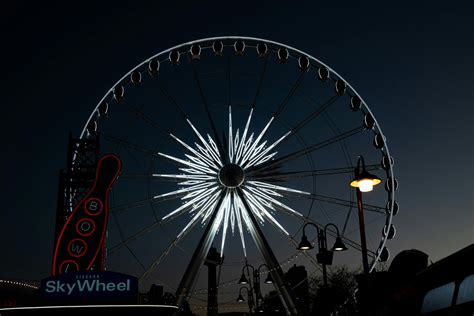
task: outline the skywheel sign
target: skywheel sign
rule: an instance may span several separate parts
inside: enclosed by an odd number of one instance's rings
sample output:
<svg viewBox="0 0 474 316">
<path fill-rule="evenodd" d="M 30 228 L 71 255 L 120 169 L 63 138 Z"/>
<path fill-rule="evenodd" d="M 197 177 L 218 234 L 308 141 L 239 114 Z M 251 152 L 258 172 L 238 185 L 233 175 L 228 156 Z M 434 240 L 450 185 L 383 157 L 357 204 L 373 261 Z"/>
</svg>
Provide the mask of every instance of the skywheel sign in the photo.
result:
<svg viewBox="0 0 474 316">
<path fill-rule="evenodd" d="M 42 297 L 48 299 L 71 300 L 118 301 L 125 302 L 136 301 L 138 293 L 138 281 L 136 277 L 119 273 L 108 271 L 85 271 L 81 272 L 68 273 L 58 276 L 54 276 L 42 280 L 40 290 Z"/>
</svg>

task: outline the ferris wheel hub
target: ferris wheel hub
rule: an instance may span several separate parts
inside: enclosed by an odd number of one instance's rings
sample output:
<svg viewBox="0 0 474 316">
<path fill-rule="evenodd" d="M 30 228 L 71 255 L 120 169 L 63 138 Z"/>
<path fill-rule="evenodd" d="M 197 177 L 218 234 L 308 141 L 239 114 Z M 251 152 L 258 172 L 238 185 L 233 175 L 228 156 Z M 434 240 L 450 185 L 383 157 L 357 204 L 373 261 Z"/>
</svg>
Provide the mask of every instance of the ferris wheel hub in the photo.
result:
<svg viewBox="0 0 474 316">
<path fill-rule="evenodd" d="M 228 163 L 221 168 L 218 175 L 220 183 L 224 186 L 228 188 L 234 188 L 238 187 L 243 183 L 245 179 L 245 175 L 243 170 L 239 165 L 232 163 Z"/>
</svg>

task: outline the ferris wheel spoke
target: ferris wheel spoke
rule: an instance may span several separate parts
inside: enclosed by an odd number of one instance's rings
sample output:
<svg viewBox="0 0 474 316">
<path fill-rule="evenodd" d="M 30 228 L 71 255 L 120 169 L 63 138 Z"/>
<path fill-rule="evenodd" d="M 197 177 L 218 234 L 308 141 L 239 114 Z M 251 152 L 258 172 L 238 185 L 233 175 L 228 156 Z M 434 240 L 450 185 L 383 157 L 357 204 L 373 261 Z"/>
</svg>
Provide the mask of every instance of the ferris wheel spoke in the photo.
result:
<svg viewBox="0 0 474 316">
<path fill-rule="evenodd" d="M 199 161 L 198 163 L 205 166 L 209 166 L 215 169 L 216 169 L 220 168 L 216 165 L 215 161 L 215 157 L 214 160 L 209 158 L 205 155 L 199 152 L 193 148 L 177 137 L 172 134 L 170 135 L 180 144 L 190 152 L 196 156 L 194 158 L 198 160 Z"/>
<path fill-rule="evenodd" d="M 199 92 L 204 108 L 212 129 L 214 136 L 215 140 L 217 143 L 217 147 L 220 155 L 225 157 L 226 162 L 227 161 L 227 157 L 225 149 L 223 144 L 221 141 L 216 128 L 215 123 L 213 119 L 209 109 L 207 100 L 204 94 L 204 93 L 199 76 L 199 74 L 193 62 L 191 60 L 190 64 L 191 64 L 194 76 L 194 79 L 198 88 Z"/>
<path fill-rule="evenodd" d="M 173 194 L 169 194 L 160 196 L 156 196 L 152 198 L 135 201 L 126 203 L 111 207 L 110 210 L 111 213 L 115 213 L 117 214 L 122 213 L 131 209 L 141 207 L 151 203 L 157 203 L 169 200 L 180 198 L 186 194 L 184 191 L 177 190 L 181 192 L 174 191 Z"/>
<path fill-rule="evenodd" d="M 229 116 L 228 121 L 229 119 L 228 140 L 228 149 L 229 159 L 232 164 L 235 160 L 234 161 L 234 156 L 236 153 L 234 150 L 235 146 L 234 145 L 233 131 L 232 120 L 232 112 L 230 104 L 229 107 Z"/>
<path fill-rule="evenodd" d="M 200 174 L 191 175 L 185 174 L 152 174 L 147 177 L 149 178 L 156 179 L 160 179 L 176 181 L 189 180 L 204 181 L 208 181 L 215 180 L 215 176 L 204 175 Z"/>
<path fill-rule="evenodd" d="M 306 117 L 294 127 L 290 129 L 290 131 L 286 134 L 273 145 L 271 149 L 275 148 L 292 137 L 299 134 L 297 133 L 305 126 L 314 119 L 324 112 L 329 106 L 333 104 L 338 100 L 339 96 L 335 95 L 328 100 L 317 108 L 316 110 Z M 258 159 L 263 158 L 260 156 L 255 158 L 253 163 L 249 164 L 249 166 L 254 165 L 258 165 L 265 161 L 262 160 L 258 161 Z M 266 151 L 268 153 L 268 147 Z"/>
<path fill-rule="evenodd" d="M 257 181 L 249 181 L 249 184 L 253 185 L 256 189 L 257 188 L 261 191 L 265 192 L 269 192 L 273 195 L 277 195 L 276 193 L 277 191 L 284 192 L 289 194 L 304 195 L 310 195 L 310 193 L 305 191 L 294 189 L 288 187 L 280 186 L 268 183 Z"/>
<path fill-rule="evenodd" d="M 147 199 L 131 202 L 127 202 L 129 203 L 122 204 L 115 206 L 109 208 L 110 212 L 113 213 L 117 214 L 125 211 L 131 209 L 144 206 L 153 201 L 153 198 L 149 198 L 151 199 Z"/>
<path fill-rule="evenodd" d="M 296 81 L 292 86 L 290 90 L 280 105 L 274 113 L 272 117 L 278 117 L 284 109 L 296 92 L 300 85 L 303 81 L 305 77 L 306 71 L 302 71 L 298 77 Z"/>
<path fill-rule="evenodd" d="M 109 249 L 109 253 L 112 254 L 118 250 L 128 245 L 128 244 L 145 236 L 152 232 L 166 222 L 163 218 L 161 220 L 157 221 L 150 225 L 145 227 L 129 237 L 123 240 L 118 244 L 114 246 Z M 194 222 L 198 219 L 203 216 L 204 211 L 205 211 L 209 208 L 213 209 L 219 193 L 217 193 L 207 201 L 205 205 L 204 204 L 198 213 L 193 217 L 193 225 L 185 227 L 184 232 L 182 231 L 177 237 L 183 237 L 187 234 L 187 230 L 191 229 L 195 225 Z M 197 203 L 195 204 L 199 206 L 201 204 Z"/>
<path fill-rule="evenodd" d="M 242 154 L 242 160 L 237 162 L 241 165 L 245 166 L 247 161 L 251 158 L 255 156 L 259 153 L 256 149 L 258 145 L 259 150 L 263 149 L 263 146 L 259 146 L 260 141 L 267 131 L 274 119 L 273 116 L 268 122 L 261 132 L 248 148 L 244 146 L 244 150 Z M 252 139 L 252 137 L 248 139 Z"/>
<path fill-rule="evenodd" d="M 196 205 L 198 206 L 196 207 L 206 210 L 203 214 L 202 217 L 201 223 L 204 225 L 210 216 L 216 205 L 219 197 L 223 196 L 224 193 L 221 191 L 216 192 L 213 196 L 206 201 L 204 200 Z"/>
<path fill-rule="evenodd" d="M 108 254 L 111 255 L 118 251 L 119 250 L 124 247 L 127 247 L 130 243 L 139 239 L 147 235 L 152 232 L 161 225 L 161 221 L 158 221 L 145 227 L 138 231 L 134 234 L 123 240 L 117 244 L 113 246 L 108 249 Z"/>
<path fill-rule="evenodd" d="M 334 95 L 328 100 L 316 109 L 316 110 L 306 117 L 293 128 L 291 129 L 292 133 L 296 133 L 314 119 L 318 117 L 320 115 L 339 99 L 339 95 Z"/>
<path fill-rule="evenodd" d="M 290 215 L 294 216 L 301 219 L 304 216 L 299 212 L 297 211 L 283 203 L 273 198 L 267 194 L 262 190 L 258 188 L 247 187 L 249 191 L 245 190 L 242 191 L 247 194 L 245 195 L 248 196 L 252 194 L 252 193 L 264 200 L 267 203 L 273 207 L 275 207 Z"/>
<path fill-rule="evenodd" d="M 144 271 L 145 267 L 145 266 L 132 250 L 130 246 L 127 244 L 123 245 L 126 247 L 128 251 L 139 265 L 141 266 Z M 123 231 L 120 226 L 118 220 L 117 216 L 114 215 L 112 216 L 116 225 L 118 229 L 119 234 L 123 241 L 124 238 L 124 234 Z M 107 255 L 113 255 L 113 252 L 108 251 Z"/>
<path fill-rule="evenodd" d="M 194 212 L 197 208 L 199 204 L 197 206 L 196 204 L 203 200 L 204 200 L 212 195 L 215 191 L 219 189 L 219 187 L 218 186 L 214 186 L 209 188 L 204 191 L 199 195 L 193 198 L 176 209 L 166 215 L 162 218 L 162 221 L 166 223 L 180 216 L 185 212 L 187 211 Z"/>
<path fill-rule="evenodd" d="M 209 149 L 207 143 L 192 124 L 190 120 L 189 121 L 189 116 L 187 115 L 179 104 L 168 92 L 162 85 L 160 85 L 160 89 L 163 95 L 165 95 L 171 103 L 175 105 L 175 107 L 179 109 L 180 114 L 183 119 L 187 124 L 186 125 L 190 127 L 196 135 L 210 152 L 215 161 L 220 161 L 219 157 L 219 153 L 217 153 L 217 158 L 215 157 L 215 153 L 211 151 L 210 147 Z M 170 133 L 171 136 L 182 145 L 187 149 L 191 151 L 194 154 L 198 156 L 202 159 L 207 159 L 202 157 L 202 155 L 196 154 L 196 151 L 194 150 L 189 146 L 177 138 L 177 137 Z M 207 107 L 207 101 L 206 104 L 206 109 Z"/>
<path fill-rule="evenodd" d="M 151 265 L 147 268 L 145 270 L 139 278 L 139 282 L 147 278 L 149 274 L 153 272 L 159 265 L 163 259 L 164 258 L 168 255 L 171 250 L 176 244 L 180 239 L 176 238 L 177 239 L 173 240 L 161 254 L 158 258 L 155 259 Z"/>
<path fill-rule="evenodd" d="M 316 150 L 318 150 L 345 139 L 357 134 L 365 130 L 365 127 L 361 126 L 362 127 L 357 127 L 353 129 L 349 130 L 324 141 L 316 144 L 311 145 L 308 147 L 274 160 L 263 164 L 254 169 L 255 170 L 262 171 L 270 169 L 270 168 L 278 166 L 284 163 L 300 157 L 310 153 Z"/>
<path fill-rule="evenodd" d="M 347 213 L 342 230 L 341 231 L 342 235 L 345 235 L 347 227 L 348 227 L 349 222 L 351 215 L 353 212 L 353 207 L 349 207 L 347 211 Z"/>
<path fill-rule="evenodd" d="M 310 193 L 312 194 L 306 195 L 304 197 L 318 201 L 323 202 L 349 207 L 350 208 L 357 207 L 357 202 L 351 201 L 346 200 L 318 194 Z M 386 214 L 385 207 L 376 206 L 367 204 L 364 204 L 364 210 L 376 213 L 382 214 Z"/>
<path fill-rule="evenodd" d="M 291 179 L 308 177 L 328 175 L 336 175 L 350 173 L 354 173 L 354 167 L 342 167 L 340 168 L 318 169 L 313 170 L 301 171 L 295 171 L 282 173 L 278 172 L 257 172 L 249 173 L 248 180 L 263 180 L 271 182 L 276 181 L 281 181 Z M 380 164 L 374 164 L 372 165 L 366 165 L 366 170 L 369 171 L 379 170 L 382 168 Z"/>
<path fill-rule="evenodd" d="M 131 112 L 135 113 L 137 117 L 138 117 L 146 123 L 155 128 L 162 133 L 169 136 L 170 132 L 164 128 L 154 121 L 151 117 L 146 114 L 140 109 L 137 106 L 130 104 L 124 100 L 122 102 Z"/>
<path fill-rule="evenodd" d="M 190 221 L 177 236 L 166 248 L 153 262 L 144 272 L 139 279 L 142 280 L 144 279 L 157 268 L 163 259 L 168 255 L 172 248 L 178 244 L 191 230 L 199 221 L 197 220 L 201 217 L 205 210 L 203 207 L 199 212 L 196 213 Z"/>
<path fill-rule="evenodd" d="M 231 76 L 231 71 L 230 60 L 230 56 L 229 54 L 227 61 L 228 59 L 227 66 L 227 73 L 228 91 L 228 104 L 231 105 L 232 103 L 232 93 Z"/>
<path fill-rule="evenodd" d="M 346 245 L 358 251 L 362 251 L 362 249 L 361 245 L 353 240 L 341 235 L 339 237 L 341 238 L 345 245 Z M 368 256 L 373 257 L 375 256 L 375 252 L 369 249 L 367 249 L 367 252 Z M 328 235 L 330 235 L 334 237 L 337 237 L 336 234 L 331 233 L 331 235 L 328 231 Z"/>
<path fill-rule="evenodd" d="M 216 171 L 209 168 L 205 165 L 204 166 L 199 164 L 188 161 L 165 154 L 158 152 L 158 155 L 162 157 L 167 158 L 180 164 L 195 170 L 200 171 L 206 174 L 217 174 L 217 172 Z"/>
<path fill-rule="evenodd" d="M 246 139 L 248 132 L 249 127 L 253 113 L 253 108 L 249 111 L 249 115 L 241 138 L 239 141 L 239 131 L 238 129 L 236 134 L 235 141 L 235 147 L 237 148 L 235 161 L 240 161 L 241 156 L 247 142 L 248 142 Z M 252 138 L 254 137 L 249 137 Z"/>
<path fill-rule="evenodd" d="M 217 169 L 215 162 L 212 162 L 207 158 L 203 155 L 198 153 L 198 152 L 187 145 L 172 134 L 168 134 L 172 139 L 184 144 L 187 149 L 196 156 L 191 158 L 197 163 L 193 163 L 182 160 L 172 156 L 160 153 L 156 153 L 156 151 L 134 143 L 124 139 L 101 132 L 100 135 L 109 141 L 118 145 L 130 149 L 144 153 L 146 155 L 155 156 L 170 159 L 182 164 L 195 168 L 203 172 L 216 173 L 207 167 L 211 167 Z M 210 146 L 208 146 L 209 150 L 213 156 L 216 161 L 220 162 L 219 158 L 215 156 L 214 152 Z M 206 149 L 205 153 L 209 153 Z M 190 158 L 189 154 L 187 157 Z"/>
<path fill-rule="evenodd" d="M 195 190 L 199 190 L 205 188 L 207 188 L 213 185 L 213 183 L 204 183 L 200 184 L 194 185 L 193 186 L 169 192 L 163 194 L 157 195 L 151 198 L 122 204 L 115 206 L 111 207 L 110 210 L 113 213 L 120 213 L 130 209 L 140 207 L 152 203 L 157 203 L 174 199 L 182 198 L 182 197 Z"/>
<path fill-rule="evenodd" d="M 261 210 L 263 207 L 257 199 L 253 196 L 247 192 L 246 193 L 243 189 L 242 191 L 244 191 L 244 196 L 247 201 L 248 205 L 250 206 L 250 210 L 257 218 L 260 222 L 260 223 L 264 223 L 265 219 L 264 221 L 263 213 Z M 240 195 L 236 198 L 241 199 Z"/>
<path fill-rule="evenodd" d="M 161 93 L 171 104 L 173 108 L 177 109 L 179 113 L 183 120 L 185 120 L 189 117 L 188 116 L 184 111 L 182 107 L 176 100 L 168 91 L 163 85 L 164 84 L 159 84 L 159 89 Z"/>
<path fill-rule="evenodd" d="M 195 127 L 189 119 L 187 119 L 187 122 L 191 127 L 193 131 L 198 138 L 201 142 L 204 147 L 204 148 L 200 146 L 196 143 L 195 144 L 199 151 L 204 155 L 208 155 L 220 166 L 222 166 L 220 155 L 218 151 L 216 152 L 214 148 L 208 143 Z"/>
<path fill-rule="evenodd" d="M 361 251 L 362 249 L 361 245 L 353 240 L 346 237 L 341 236 L 341 237 L 345 244 L 349 245 L 351 247 L 356 250 Z M 376 257 L 376 252 L 368 248 L 367 251 L 369 256 L 373 259 Z M 371 224 L 374 222 L 380 220 L 378 219 L 374 219 L 366 222 L 366 226 Z M 354 229 L 345 234 L 348 235 L 349 235 L 354 233 L 358 231 L 358 229 Z"/>
<path fill-rule="evenodd" d="M 280 138 L 261 152 L 253 155 L 246 165 L 244 165 L 244 170 L 245 170 L 255 165 L 256 166 L 261 164 L 267 161 L 277 154 L 277 152 L 271 153 L 273 154 L 267 154 L 273 149 L 288 136 L 291 132 L 288 132 Z"/>
<path fill-rule="evenodd" d="M 248 200 L 248 204 L 254 214 L 262 218 L 263 223 L 263 218 L 267 218 L 271 223 L 285 234 L 290 235 L 283 227 L 270 213 L 266 208 L 274 210 L 274 208 L 270 205 L 269 205 L 267 201 L 260 197 L 254 196 L 243 190 L 245 196 Z"/>
<path fill-rule="evenodd" d="M 217 143 L 216 145 L 210 136 L 208 141 L 206 141 L 193 125 L 187 115 L 171 95 L 162 86 L 161 89 L 162 93 L 169 99 L 171 103 L 176 105 L 179 109 L 180 114 L 191 128 L 201 142 L 205 147 L 206 150 L 200 150 L 203 153 L 201 154 L 172 134 L 170 132 L 170 136 L 171 136 L 188 150 L 210 166 L 217 168 L 219 167 L 215 165 L 216 161 L 222 167 L 221 158 L 221 151 L 225 159 L 227 156 L 224 151 L 219 140 L 216 128 L 207 104 L 200 82 L 199 77 L 196 70 L 195 76 L 202 100 L 212 127 L 214 134 L 216 138 Z M 230 103 L 230 90 L 230 67 L 229 70 L 229 105 Z M 210 155 L 210 159 L 205 155 Z M 200 149 L 203 147 L 197 146 Z"/>
<path fill-rule="evenodd" d="M 204 174 L 192 174 L 188 175 L 184 174 L 150 174 L 128 173 L 124 173 L 119 176 L 123 179 L 132 180 L 153 180 L 171 182 L 180 182 L 185 180 L 208 181 L 216 178 L 214 177 L 208 176 Z"/>
<path fill-rule="evenodd" d="M 254 109 L 256 107 L 256 103 L 261 90 L 267 67 L 268 61 L 270 54 L 271 53 L 267 53 L 265 57 L 263 66 L 261 71 L 257 88 L 252 104 L 252 108 Z"/>
<path fill-rule="evenodd" d="M 136 151 L 144 153 L 146 155 L 155 156 L 157 155 L 155 151 L 153 150 L 126 140 L 119 137 L 113 136 L 103 132 L 98 132 L 100 136 L 101 136 L 105 139 L 119 146 L 123 146 L 127 148 L 132 149 Z"/>
</svg>

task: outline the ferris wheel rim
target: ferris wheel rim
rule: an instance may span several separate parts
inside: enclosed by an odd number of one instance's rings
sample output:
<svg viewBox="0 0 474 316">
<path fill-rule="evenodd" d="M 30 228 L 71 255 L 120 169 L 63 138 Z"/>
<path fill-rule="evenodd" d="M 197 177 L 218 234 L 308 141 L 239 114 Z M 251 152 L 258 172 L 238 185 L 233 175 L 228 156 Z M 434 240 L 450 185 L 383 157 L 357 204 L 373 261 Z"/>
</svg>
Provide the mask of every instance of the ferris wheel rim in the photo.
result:
<svg viewBox="0 0 474 316">
<path fill-rule="evenodd" d="M 374 124 L 372 129 L 377 131 L 384 140 L 385 137 L 380 126 L 368 105 L 348 81 L 347 81 L 333 69 L 322 61 L 303 51 L 288 45 L 278 42 L 266 39 L 256 37 L 238 36 L 218 36 L 199 39 L 179 44 L 153 55 L 134 67 L 116 82 L 104 95 L 94 108 L 82 129 L 80 136 L 81 139 L 87 138 L 87 127 L 90 122 L 94 120 L 94 116 L 97 115 L 99 107 L 107 98 L 113 92 L 115 88 L 123 82 L 135 71 L 146 65 L 151 60 L 159 57 L 181 48 L 190 46 L 204 42 L 231 40 L 240 40 L 258 42 L 262 42 L 285 48 L 291 51 L 307 57 L 318 64 L 325 67 L 338 78 L 344 81 L 348 87 L 361 101 L 365 111 L 373 117 Z M 387 211 L 387 218 L 386 225 L 391 226 L 393 217 L 393 209 L 395 201 L 395 188 L 389 192 L 389 198 L 390 210 Z M 369 270 L 373 271 L 378 261 L 387 242 L 388 238 L 383 238 L 381 243 L 378 247 Z M 393 163 L 390 163 L 386 170 L 387 178 L 393 189 L 395 186 L 395 177 L 393 169 Z M 385 141 L 382 151 L 389 157 L 391 157 L 387 143 Z"/>
</svg>

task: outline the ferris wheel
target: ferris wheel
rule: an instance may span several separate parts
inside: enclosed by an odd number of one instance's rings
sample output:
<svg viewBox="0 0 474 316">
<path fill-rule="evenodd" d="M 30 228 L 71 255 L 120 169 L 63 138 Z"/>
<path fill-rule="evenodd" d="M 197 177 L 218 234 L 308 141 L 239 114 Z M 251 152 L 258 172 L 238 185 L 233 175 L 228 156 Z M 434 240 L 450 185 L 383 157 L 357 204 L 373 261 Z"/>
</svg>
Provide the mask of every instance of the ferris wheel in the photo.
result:
<svg viewBox="0 0 474 316">
<path fill-rule="evenodd" d="M 102 153 L 116 153 L 121 159 L 122 171 L 110 194 L 110 208 L 107 239 L 107 269 L 127 272 L 138 276 L 144 288 L 154 282 L 164 284 L 182 300 L 200 296 L 196 288 L 203 287 L 201 271 L 203 262 L 211 246 L 215 247 L 225 259 L 221 269 L 221 284 L 238 276 L 244 263 L 266 263 L 270 274 L 281 284 L 282 266 L 293 262 L 319 269 L 312 253 L 301 254 L 296 248 L 305 224 L 312 223 L 321 228 L 327 228 L 329 237 L 339 237 L 350 250 L 334 259 L 343 264 L 359 266 L 361 251 L 355 194 L 349 183 L 353 177 L 357 156 L 364 155 L 367 170 L 381 177 L 385 188 L 376 190 L 364 199 L 370 269 L 389 258 L 386 242 L 396 235 L 392 220 L 399 210 L 394 195 L 398 185 L 393 170 L 394 162 L 379 124 L 371 110 L 352 86 L 327 65 L 308 54 L 287 45 L 263 39 L 237 36 L 223 36 L 187 42 L 163 51 L 140 63 L 117 81 L 98 103 L 85 123 L 80 139 L 100 138 Z M 285 286 L 276 287 L 284 299 Z M 314 242 L 318 239 L 308 231 L 307 235 Z"/>
</svg>

